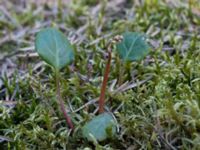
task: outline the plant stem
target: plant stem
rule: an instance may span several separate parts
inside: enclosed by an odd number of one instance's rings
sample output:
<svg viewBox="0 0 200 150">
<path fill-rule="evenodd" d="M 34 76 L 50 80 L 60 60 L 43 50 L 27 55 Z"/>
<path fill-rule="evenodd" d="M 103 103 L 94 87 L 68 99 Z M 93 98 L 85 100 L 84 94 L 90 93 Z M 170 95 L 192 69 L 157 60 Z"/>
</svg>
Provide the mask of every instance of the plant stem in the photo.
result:
<svg viewBox="0 0 200 150">
<path fill-rule="evenodd" d="M 113 44 L 117 44 L 116 43 L 121 41 L 123 38 L 124 37 L 118 35 L 116 36 L 109 42 L 107 47 L 108 53 L 108 58 L 104 74 L 103 82 L 101 87 L 101 91 L 99 101 L 99 113 L 103 113 L 104 111 L 105 96 L 106 88 L 107 83 L 110 70 L 112 55 L 112 48 Z"/>
<path fill-rule="evenodd" d="M 132 76 L 131 78 L 131 62 L 125 62 L 124 66 L 125 70 L 127 73 L 126 80 L 131 80 Z"/>
<path fill-rule="evenodd" d="M 123 82 L 123 81 L 124 67 L 122 62 L 118 57 L 118 65 L 119 71 L 118 82 L 118 86 L 121 86 Z"/>
<path fill-rule="evenodd" d="M 56 92 L 57 98 L 59 102 L 61 110 L 62 111 L 64 116 L 66 120 L 66 122 L 71 129 L 75 128 L 74 127 L 70 118 L 67 113 L 65 109 L 64 102 L 62 99 L 60 89 L 60 83 L 59 72 L 60 71 L 56 70 Z"/>
<path fill-rule="evenodd" d="M 105 96 L 106 86 L 108 80 L 108 76 L 110 71 L 111 57 L 112 59 L 111 50 L 111 45 L 109 45 L 108 48 L 108 58 L 104 74 L 104 77 L 103 82 L 101 88 L 101 92 L 99 100 L 99 113 L 103 113 L 104 111 Z"/>
</svg>

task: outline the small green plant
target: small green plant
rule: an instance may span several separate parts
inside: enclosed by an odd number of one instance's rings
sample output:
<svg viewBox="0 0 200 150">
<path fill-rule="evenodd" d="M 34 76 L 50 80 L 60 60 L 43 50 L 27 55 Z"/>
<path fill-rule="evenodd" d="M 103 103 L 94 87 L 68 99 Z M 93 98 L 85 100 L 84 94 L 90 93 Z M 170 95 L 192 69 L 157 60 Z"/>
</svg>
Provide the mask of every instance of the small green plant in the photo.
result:
<svg viewBox="0 0 200 150">
<path fill-rule="evenodd" d="M 72 122 L 65 109 L 63 100 L 62 99 L 60 89 L 60 69 L 61 69 L 66 66 L 74 60 L 74 54 L 73 49 L 70 43 L 64 35 L 58 30 L 54 28 L 47 28 L 42 30 L 36 35 L 35 46 L 36 50 L 41 58 L 47 63 L 52 66 L 55 72 L 56 92 L 57 98 L 59 102 L 61 109 L 65 117 L 67 123 L 70 128 L 73 129 L 73 125 Z"/>
<path fill-rule="evenodd" d="M 112 57 L 112 45 L 115 43 L 117 43 L 116 48 L 117 46 L 117 52 L 120 57 L 123 61 L 124 63 L 128 63 L 132 61 L 136 61 L 141 59 L 145 57 L 148 53 L 149 51 L 149 47 L 147 43 L 145 41 L 144 36 L 139 33 L 131 32 L 127 32 L 123 34 L 123 37 L 119 36 L 117 36 L 109 43 L 108 48 L 108 60 L 106 66 L 104 77 L 102 85 L 100 98 L 99 101 L 99 113 L 105 112 L 104 111 L 104 106 L 105 96 L 106 86 L 110 69 L 110 65 Z"/>
<path fill-rule="evenodd" d="M 84 137 L 88 139 L 90 141 L 96 141 L 94 140 L 102 141 L 106 139 L 107 137 L 111 137 L 115 134 L 117 130 L 116 126 L 116 122 L 113 117 L 110 113 L 102 113 L 94 118 L 83 127 L 83 133 Z"/>
<path fill-rule="evenodd" d="M 139 60 L 143 58 L 147 55 L 149 51 L 149 47 L 145 40 L 144 36 L 139 33 L 131 32 L 127 32 L 122 35 L 124 36 L 118 36 L 114 37 L 108 45 L 107 48 L 108 58 L 104 74 L 104 77 L 102 85 L 101 90 L 99 101 L 99 113 L 101 114 L 95 117 L 83 127 L 83 136 L 87 138 L 87 139 L 91 141 L 92 140 L 91 136 L 95 137 L 96 140 L 100 141 L 105 140 L 108 136 L 106 132 L 108 128 L 111 128 L 111 135 L 114 135 L 116 132 L 116 123 L 113 123 L 113 119 L 114 120 L 112 115 L 108 113 L 104 113 L 105 98 L 106 86 L 107 83 L 110 70 L 112 55 L 112 48 L 114 44 L 116 44 L 117 52 L 119 56 L 123 61 L 123 63 L 128 63 L 130 62 Z M 98 128 L 99 130 L 95 129 Z"/>
<path fill-rule="evenodd" d="M 144 38 L 141 34 L 137 33 L 128 32 L 123 34 L 123 36 L 117 36 L 112 39 L 108 44 L 107 48 L 108 58 L 105 70 L 103 81 L 101 88 L 101 92 L 99 100 L 99 115 L 95 117 L 90 121 L 83 127 L 83 136 L 87 138 L 88 140 L 92 141 L 94 138 L 99 141 L 103 141 L 108 137 L 113 136 L 116 132 L 117 126 L 116 122 L 113 117 L 110 113 L 104 112 L 105 98 L 106 87 L 108 80 L 110 70 L 111 66 L 112 53 L 113 45 L 116 44 L 117 52 L 124 63 L 139 60 L 146 56 L 149 48 Z M 60 89 L 60 75 L 59 71 L 68 64 L 73 61 L 74 57 L 74 53 L 71 45 L 65 36 L 61 32 L 54 28 L 47 28 L 39 32 L 36 37 L 35 46 L 38 53 L 41 57 L 46 62 L 54 68 L 56 81 L 56 94 L 62 111 L 65 117 L 68 126 L 72 129 L 74 128 L 70 118 L 65 110 L 64 103 L 61 96 Z"/>
</svg>

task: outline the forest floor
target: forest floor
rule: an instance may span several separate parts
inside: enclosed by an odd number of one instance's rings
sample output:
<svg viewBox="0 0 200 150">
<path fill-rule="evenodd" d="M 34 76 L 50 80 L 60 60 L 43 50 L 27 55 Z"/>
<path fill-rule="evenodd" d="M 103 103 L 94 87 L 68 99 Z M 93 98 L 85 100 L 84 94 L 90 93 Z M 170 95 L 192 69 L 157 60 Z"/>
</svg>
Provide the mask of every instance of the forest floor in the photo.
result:
<svg viewBox="0 0 200 150">
<path fill-rule="evenodd" d="M 90 0 L 73 0 L 44 1 L 9 0 L 0 0 L 0 149 L 4 150 L 11 149 L 22 150 L 47 149 L 88 150 L 92 149 L 103 150 L 163 149 L 194 149 L 198 150 L 200 146 L 200 4 L 199 0 L 104 0 L 100 1 Z M 106 96 L 106 110 L 113 113 L 118 123 L 119 131 L 114 138 L 101 142 L 90 142 L 82 137 L 82 126 L 89 120 L 97 114 L 98 105 L 97 101 L 99 97 L 104 70 L 106 62 L 105 49 L 107 42 L 113 37 L 126 31 L 139 32 L 146 34 L 151 51 L 145 60 L 131 63 L 129 70 L 124 73 L 122 85 L 117 83 L 120 62 L 114 49 Z M 55 26 L 63 32 L 74 46 L 76 54 L 74 64 L 61 70 L 61 91 L 66 107 L 69 112 L 75 127 L 73 132 L 68 128 L 64 118 L 57 105 L 55 93 L 55 86 L 54 75 L 51 68 L 41 60 L 35 50 L 34 45 L 35 35 L 41 28 Z"/>
</svg>

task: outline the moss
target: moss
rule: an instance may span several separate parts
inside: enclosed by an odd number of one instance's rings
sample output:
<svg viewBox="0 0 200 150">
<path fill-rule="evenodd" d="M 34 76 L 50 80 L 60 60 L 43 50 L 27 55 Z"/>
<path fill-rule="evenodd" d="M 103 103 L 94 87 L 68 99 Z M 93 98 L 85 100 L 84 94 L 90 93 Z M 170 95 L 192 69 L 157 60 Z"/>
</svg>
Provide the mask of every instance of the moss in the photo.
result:
<svg viewBox="0 0 200 150">
<path fill-rule="evenodd" d="M 75 113 L 70 113 L 73 121 L 76 127 L 73 133 L 70 132 L 65 123 L 64 119 L 60 113 L 55 98 L 55 82 L 49 66 L 44 65 L 38 70 L 32 70 L 39 59 L 29 63 L 29 68 L 25 68 L 28 74 L 23 80 L 20 75 L 6 79 L 4 85 L 0 91 L 0 99 L 11 98 L 14 92 L 15 94 L 13 98 L 17 103 L 15 107 L 9 109 L 0 102 L 0 134 L 11 139 L 11 141 L 4 141 L 1 145 L 2 149 L 96 149 L 189 149 L 198 149 L 200 136 L 200 49 L 199 41 L 200 39 L 198 22 L 200 22 L 199 16 L 192 13 L 187 3 L 181 2 L 179 6 L 174 6 L 165 2 L 156 0 L 151 3 L 148 1 L 138 4 L 127 1 L 127 4 L 121 3 L 119 6 L 111 7 L 115 3 L 105 1 L 101 2 L 86 0 L 82 2 L 74 1 L 69 4 L 62 4 L 59 9 L 63 14 L 56 15 L 52 13 L 52 6 L 45 7 L 41 12 L 32 17 L 35 7 L 31 7 L 32 4 L 27 3 L 28 9 L 26 9 L 16 18 L 23 28 L 28 27 L 31 29 L 22 39 L 34 42 L 34 35 L 36 23 L 44 24 L 49 21 L 48 17 L 55 19 L 53 24 L 61 28 L 65 34 L 69 35 L 69 39 L 76 45 L 76 58 L 74 64 L 69 68 L 62 69 L 62 95 L 66 104 L 70 104 L 72 110 L 76 110 L 88 102 L 99 97 L 102 78 L 106 61 L 104 54 L 107 41 L 114 35 L 128 30 L 146 33 L 152 46 L 152 52 L 145 61 L 132 63 L 129 67 L 131 69 L 124 73 L 124 79 L 132 80 L 136 83 L 146 79 L 150 76 L 152 78 L 132 89 L 114 94 L 108 91 L 107 94 L 107 107 L 113 111 L 119 124 L 120 129 L 117 136 L 111 140 L 98 143 L 91 143 L 82 138 L 81 134 L 81 128 L 85 122 L 96 109 L 99 104 L 93 103 Z M 112 67 L 109 80 L 109 88 L 112 83 L 115 90 L 119 86 L 118 83 L 114 84 L 113 80 L 118 78 L 118 73 L 117 56 L 114 48 L 113 53 Z M 17 47 L 16 43 L 10 42 L 0 46 L 1 51 L 11 52 Z M 9 26 L 0 25 L 5 31 L 14 32 L 16 29 L 23 30 L 10 22 L 5 21 Z M 17 12 L 14 7 L 10 15 L 16 16 Z M 19 47 L 23 47 L 28 44 L 19 41 Z"/>
</svg>

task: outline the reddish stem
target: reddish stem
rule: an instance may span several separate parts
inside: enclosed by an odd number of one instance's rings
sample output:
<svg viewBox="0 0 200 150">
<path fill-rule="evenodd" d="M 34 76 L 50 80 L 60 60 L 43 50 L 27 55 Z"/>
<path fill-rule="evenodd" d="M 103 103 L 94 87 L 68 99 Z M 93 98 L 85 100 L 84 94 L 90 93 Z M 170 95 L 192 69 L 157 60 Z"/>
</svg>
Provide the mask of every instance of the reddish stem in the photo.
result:
<svg viewBox="0 0 200 150">
<path fill-rule="evenodd" d="M 103 113 L 104 111 L 105 96 L 106 86 L 107 83 L 110 70 L 111 59 L 112 57 L 110 47 L 109 45 L 108 52 L 108 58 L 105 70 L 104 77 L 101 89 L 101 92 L 99 100 L 99 113 Z"/>
<path fill-rule="evenodd" d="M 56 71 L 56 87 L 57 99 L 58 99 L 60 104 L 61 110 L 62 111 L 64 116 L 66 120 L 66 122 L 71 129 L 75 128 L 74 127 L 70 118 L 67 113 L 65 109 L 64 103 L 61 97 L 60 88 L 59 73 L 60 72 Z"/>
</svg>

